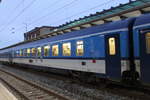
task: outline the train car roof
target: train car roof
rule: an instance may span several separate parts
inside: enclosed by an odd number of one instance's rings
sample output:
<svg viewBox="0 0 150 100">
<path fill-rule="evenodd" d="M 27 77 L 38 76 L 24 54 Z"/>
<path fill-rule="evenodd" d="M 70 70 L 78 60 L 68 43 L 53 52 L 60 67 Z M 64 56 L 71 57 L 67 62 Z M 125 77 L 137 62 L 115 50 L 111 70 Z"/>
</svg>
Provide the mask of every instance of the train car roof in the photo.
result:
<svg viewBox="0 0 150 100">
<path fill-rule="evenodd" d="M 49 43 L 55 41 L 61 40 L 64 41 L 62 40 L 75 37 L 79 37 L 92 34 L 94 33 L 98 33 L 108 31 L 123 29 L 127 29 L 129 25 L 129 23 L 135 18 L 130 18 L 128 19 L 127 19 L 119 21 L 112 22 L 105 24 L 95 26 L 84 29 L 77 31 L 69 32 L 66 34 L 56 36 L 43 39 L 39 40 L 26 43 L 21 44 L 13 47 L 7 48 L 9 49 L 3 49 L 7 51 L 8 51 L 12 49 L 15 50 L 23 48 L 28 48 L 40 46 L 45 44 L 46 45 L 49 41 Z"/>
<path fill-rule="evenodd" d="M 136 20 L 134 24 L 135 27 L 141 25 L 150 23 L 150 14 L 145 14 L 143 15 L 142 15 L 136 18 Z"/>
</svg>

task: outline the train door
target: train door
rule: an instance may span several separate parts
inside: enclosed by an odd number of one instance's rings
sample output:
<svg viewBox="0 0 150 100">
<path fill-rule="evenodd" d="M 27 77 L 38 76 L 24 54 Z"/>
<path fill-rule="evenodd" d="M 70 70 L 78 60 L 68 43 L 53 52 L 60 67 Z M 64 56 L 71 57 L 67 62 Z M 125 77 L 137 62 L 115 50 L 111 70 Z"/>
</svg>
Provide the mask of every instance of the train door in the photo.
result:
<svg viewBox="0 0 150 100">
<path fill-rule="evenodd" d="M 150 73 L 150 29 L 149 31 L 141 32 L 140 37 L 140 55 L 141 69 L 141 80 L 145 82 L 150 82 L 150 77 L 149 79 Z"/>
<path fill-rule="evenodd" d="M 105 41 L 106 45 L 105 43 L 106 51 L 106 72 L 109 78 L 113 79 L 117 79 L 116 80 L 121 78 L 121 67 L 120 52 L 120 39 L 118 34 L 111 34 L 113 35 L 109 35 L 105 36 Z"/>
</svg>

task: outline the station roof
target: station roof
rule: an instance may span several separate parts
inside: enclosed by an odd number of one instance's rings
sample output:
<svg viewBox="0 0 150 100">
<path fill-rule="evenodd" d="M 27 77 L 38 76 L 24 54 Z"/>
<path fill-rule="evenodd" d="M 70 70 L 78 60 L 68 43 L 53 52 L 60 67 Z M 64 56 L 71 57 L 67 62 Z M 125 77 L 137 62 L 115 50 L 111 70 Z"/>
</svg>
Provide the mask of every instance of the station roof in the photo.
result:
<svg viewBox="0 0 150 100">
<path fill-rule="evenodd" d="M 129 13 L 124 13 L 125 14 L 123 15 L 120 16 L 120 15 L 113 17 L 111 17 L 111 16 L 119 13 L 123 13 L 124 11 L 127 11 L 136 7 L 139 7 L 144 5 L 148 3 L 150 3 L 150 0 L 138 0 L 136 1 L 132 1 L 126 4 L 120 4 L 119 6 L 115 7 L 111 7 L 110 9 L 102 11 L 103 12 L 98 12 L 95 14 L 91 14 L 90 16 L 86 16 L 83 18 L 81 18 L 77 20 L 75 20 L 71 22 L 67 23 L 63 25 L 60 25 L 58 29 L 59 30 L 71 27 L 82 24 L 90 22 L 96 20 L 103 18 L 107 16 L 110 16 L 107 20 L 106 18 L 106 21 L 114 21 L 119 20 L 125 17 L 132 17 L 139 16 L 141 14 L 141 10 L 140 9 L 134 10 L 136 11 L 132 11 Z M 144 12 L 144 9 L 143 10 Z"/>
<path fill-rule="evenodd" d="M 88 28 L 89 27 L 106 23 L 119 20 L 125 19 L 127 18 L 140 16 L 142 14 L 149 13 L 150 11 L 150 0 L 138 0 L 134 1 L 131 1 L 125 4 L 121 4 L 116 7 L 111 7 L 110 9 L 104 10 L 101 12 L 97 12 L 88 16 L 83 17 L 73 21 L 65 23 L 65 24 L 59 26 L 53 30 L 49 33 L 41 36 L 36 39 L 26 41 L 22 42 L 19 43 L 8 47 L 5 48 L 7 48 L 19 45 L 25 43 L 41 39 L 46 38 L 53 36 L 64 34 L 68 32 L 79 30 L 84 28 Z M 4 47 L 3 49 L 5 49 Z"/>
<path fill-rule="evenodd" d="M 39 39 L 47 37 L 49 37 L 62 34 L 73 31 L 78 30 L 89 27 L 96 25 L 107 23 L 113 21 L 115 21 L 125 19 L 131 17 L 136 17 L 142 14 L 149 13 L 150 11 L 150 0 L 137 0 L 135 1 L 131 1 L 125 4 L 121 4 L 116 7 L 111 7 L 111 8 L 107 10 L 103 10 L 102 12 L 97 12 L 94 14 L 92 14 L 88 16 L 86 16 L 82 18 L 80 18 L 76 20 L 69 22 L 66 23 L 57 27 L 56 29 L 52 30 L 49 34 L 41 36 L 40 38 L 39 36 Z"/>
</svg>

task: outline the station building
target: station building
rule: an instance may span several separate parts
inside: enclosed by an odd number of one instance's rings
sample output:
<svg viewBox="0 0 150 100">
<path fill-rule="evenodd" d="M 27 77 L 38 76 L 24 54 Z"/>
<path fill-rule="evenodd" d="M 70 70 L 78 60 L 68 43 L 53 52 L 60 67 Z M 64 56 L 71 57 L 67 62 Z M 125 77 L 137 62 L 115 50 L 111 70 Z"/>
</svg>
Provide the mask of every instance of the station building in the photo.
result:
<svg viewBox="0 0 150 100">
<path fill-rule="evenodd" d="M 25 33 L 24 34 L 24 39 L 25 41 L 28 40 L 34 39 L 46 34 L 50 33 L 54 28 L 55 30 L 55 27 L 47 26 L 44 26 L 40 27 L 36 27 L 30 31 L 29 31 Z"/>
</svg>

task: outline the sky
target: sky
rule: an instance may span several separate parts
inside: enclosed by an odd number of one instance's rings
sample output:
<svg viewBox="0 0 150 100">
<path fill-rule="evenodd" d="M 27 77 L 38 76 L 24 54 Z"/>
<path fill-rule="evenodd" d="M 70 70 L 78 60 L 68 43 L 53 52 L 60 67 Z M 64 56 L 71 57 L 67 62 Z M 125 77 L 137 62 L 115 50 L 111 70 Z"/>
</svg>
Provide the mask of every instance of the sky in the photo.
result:
<svg viewBox="0 0 150 100">
<path fill-rule="evenodd" d="M 118 6 L 120 4 L 124 4 L 130 1 L 128 0 L 2 0 L 2 2 L 0 4 L 0 48 L 6 47 L 10 45 L 15 44 L 24 40 L 24 35 L 23 35 L 26 31 L 29 31 L 35 28 L 35 27 L 46 26 L 57 26 L 76 19 L 81 18 L 90 14 L 94 14 L 94 13 L 103 11 L 104 9 L 108 9 L 112 7 Z M 27 30 L 26 29 L 27 26 Z"/>
</svg>

